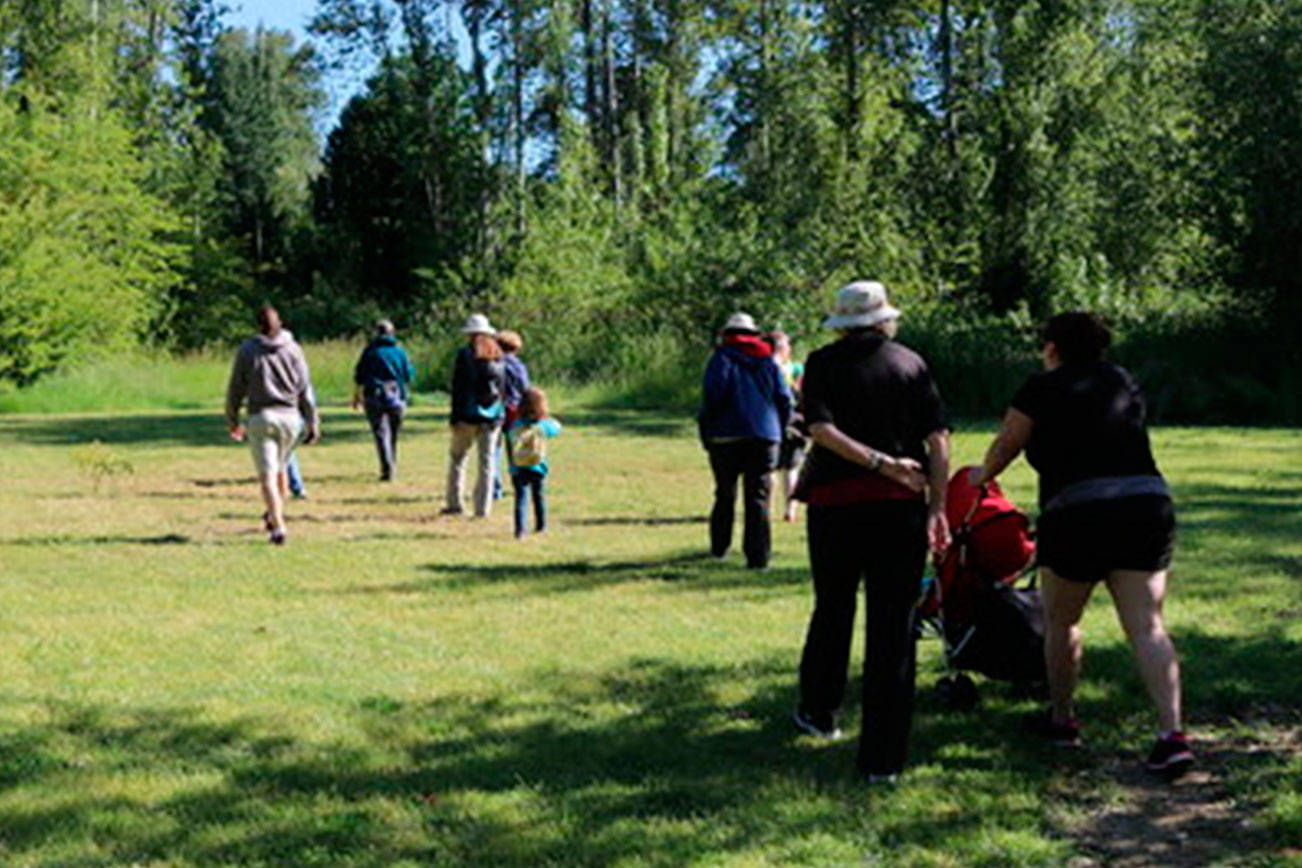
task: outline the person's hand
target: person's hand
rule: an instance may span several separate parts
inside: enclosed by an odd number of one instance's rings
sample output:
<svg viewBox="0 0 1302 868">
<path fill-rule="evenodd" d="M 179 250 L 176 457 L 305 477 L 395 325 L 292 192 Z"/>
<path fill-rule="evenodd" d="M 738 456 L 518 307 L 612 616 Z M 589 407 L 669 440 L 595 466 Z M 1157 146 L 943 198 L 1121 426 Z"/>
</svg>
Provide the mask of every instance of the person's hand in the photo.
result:
<svg viewBox="0 0 1302 868">
<path fill-rule="evenodd" d="M 320 442 L 321 438 L 321 430 L 319 425 L 310 428 L 306 431 L 302 442 L 306 445 L 312 445 Z"/>
<path fill-rule="evenodd" d="M 968 483 L 974 487 L 981 487 L 990 481 L 987 476 L 985 467 L 983 465 L 972 467 L 968 473 Z"/>
<path fill-rule="evenodd" d="M 951 535 L 948 520 L 943 509 L 933 509 L 929 511 L 927 526 L 928 541 L 932 552 L 937 556 L 942 555 L 947 551 L 951 543 Z"/>
<path fill-rule="evenodd" d="M 236 442 L 242 442 L 245 440 L 246 432 L 245 427 L 241 424 L 235 424 L 237 425 L 228 426 L 229 435 L 232 440 Z"/>
<path fill-rule="evenodd" d="M 922 466 L 917 460 L 906 458 L 886 457 L 878 468 L 878 472 L 916 492 L 923 491 L 927 483 L 927 478 L 922 470 Z"/>
</svg>

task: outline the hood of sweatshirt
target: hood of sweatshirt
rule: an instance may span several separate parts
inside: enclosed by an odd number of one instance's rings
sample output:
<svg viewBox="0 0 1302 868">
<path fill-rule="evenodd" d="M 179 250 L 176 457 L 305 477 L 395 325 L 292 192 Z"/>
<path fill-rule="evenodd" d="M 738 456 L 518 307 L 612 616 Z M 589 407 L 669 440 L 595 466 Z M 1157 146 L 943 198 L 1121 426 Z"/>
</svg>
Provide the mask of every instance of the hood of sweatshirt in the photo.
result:
<svg viewBox="0 0 1302 868">
<path fill-rule="evenodd" d="M 720 349 L 739 362 L 752 367 L 761 364 L 766 360 L 772 357 L 772 347 L 765 341 L 757 335 L 740 334 L 732 334 L 725 337 L 721 344 Z"/>
<path fill-rule="evenodd" d="M 267 350 L 274 350 L 288 345 L 294 341 L 292 331 L 283 328 L 273 336 L 262 334 L 257 335 L 255 339 L 260 349 Z"/>
</svg>

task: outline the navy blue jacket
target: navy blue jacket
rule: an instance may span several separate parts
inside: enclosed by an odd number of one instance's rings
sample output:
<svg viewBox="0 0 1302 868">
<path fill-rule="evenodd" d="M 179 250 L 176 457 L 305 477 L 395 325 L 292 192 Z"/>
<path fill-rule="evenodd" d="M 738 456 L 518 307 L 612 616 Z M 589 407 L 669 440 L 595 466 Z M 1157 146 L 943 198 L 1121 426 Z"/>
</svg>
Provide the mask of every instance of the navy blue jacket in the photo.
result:
<svg viewBox="0 0 1302 868">
<path fill-rule="evenodd" d="M 398 344 L 393 336 L 385 335 L 373 339 L 364 350 L 355 367 L 354 382 L 361 387 L 368 399 L 381 391 L 383 382 L 397 382 L 403 401 L 409 399 L 409 385 L 414 376 L 414 369 L 406 353 Z"/>
<path fill-rule="evenodd" d="M 707 441 L 724 438 L 751 438 L 775 442 L 781 441 L 792 410 L 792 395 L 779 368 L 772 358 L 749 355 L 739 348 L 725 344 L 716 349 L 706 367 L 703 388 L 703 402 L 698 420 L 702 439 Z"/>
</svg>

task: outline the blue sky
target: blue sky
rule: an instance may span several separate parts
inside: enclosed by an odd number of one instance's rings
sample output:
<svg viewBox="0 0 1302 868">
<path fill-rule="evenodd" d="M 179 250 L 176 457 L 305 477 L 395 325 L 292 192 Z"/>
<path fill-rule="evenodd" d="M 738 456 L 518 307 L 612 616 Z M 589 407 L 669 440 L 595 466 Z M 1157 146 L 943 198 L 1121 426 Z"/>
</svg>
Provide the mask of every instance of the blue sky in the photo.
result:
<svg viewBox="0 0 1302 868">
<path fill-rule="evenodd" d="M 223 18 L 227 24 L 234 27 L 243 27 L 251 30 L 260 25 L 267 29 L 290 31 L 298 43 L 308 39 L 307 26 L 316 11 L 317 0 L 245 0 L 245 2 L 231 2 L 231 11 Z M 350 97 L 360 89 L 362 84 L 360 77 L 327 72 L 323 82 L 330 95 L 330 101 L 317 123 L 319 131 L 324 135 L 334 126 L 339 114 Z"/>
</svg>

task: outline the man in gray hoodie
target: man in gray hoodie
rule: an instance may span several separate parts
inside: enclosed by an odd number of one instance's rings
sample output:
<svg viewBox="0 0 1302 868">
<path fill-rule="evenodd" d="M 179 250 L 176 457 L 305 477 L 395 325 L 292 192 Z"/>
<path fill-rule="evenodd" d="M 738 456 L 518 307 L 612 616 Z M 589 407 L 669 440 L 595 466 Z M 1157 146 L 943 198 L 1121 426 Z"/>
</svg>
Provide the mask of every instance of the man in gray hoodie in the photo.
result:
<svg viewBox="0 0 1302 868">
<path fill-rule="evenodd" d="M 257 313 L 259 334 L 241 345 L 234 361 L 227 390 L 225 413 L 230 436 L 238 442 L 247 439 L 252 451 L 266 509 L 264 520 L 272 543 L 278 545 L 285 543 L 284 503 L 288 495 L 286 464 L 301 435 L 306 444 L 319 439 L 320 425 L 307 363 L 301 348 L 281 325 L 279 314 L 274 307 L 265 304 Z M 247 401 L 249 415 L 247 427 L 239 422 L 241 406 Z"/>
</svg>

